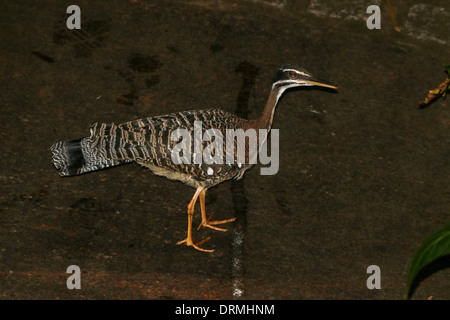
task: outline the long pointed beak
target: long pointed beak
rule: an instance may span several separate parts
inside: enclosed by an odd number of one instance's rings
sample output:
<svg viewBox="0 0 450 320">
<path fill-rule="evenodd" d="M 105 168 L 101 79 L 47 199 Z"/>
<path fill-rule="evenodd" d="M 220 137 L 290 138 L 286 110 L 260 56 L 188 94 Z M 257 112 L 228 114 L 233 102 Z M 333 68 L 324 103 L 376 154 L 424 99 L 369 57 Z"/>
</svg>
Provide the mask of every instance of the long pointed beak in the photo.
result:
<svg viewBox="0 0 450 320">
<path fill-rule="evenodd" d="M 317 86 L 324 87 L 336 90 L 338 89 L 337 86 L 334 85 L 326 81 L 319 79 L 313 79 L 309 80 L 305 80 L 305 82 L 312 86 Z"/>
</svg>

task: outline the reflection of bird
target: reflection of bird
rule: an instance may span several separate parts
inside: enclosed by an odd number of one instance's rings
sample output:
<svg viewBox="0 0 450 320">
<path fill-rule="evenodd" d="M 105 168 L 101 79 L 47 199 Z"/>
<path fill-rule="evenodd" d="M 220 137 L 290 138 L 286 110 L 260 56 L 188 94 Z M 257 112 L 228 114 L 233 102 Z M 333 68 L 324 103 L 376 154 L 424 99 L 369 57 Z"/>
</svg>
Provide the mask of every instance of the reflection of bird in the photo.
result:
<svg viewBox="0 0 450 320">
<path fill-rule="evenodd" d="M 277 72 L 267 103 L 259 118 L 255 120 L 246 120 L 224 111 L 217 109 L 187 111 L 160 116 L 146 118 L 128 122 L 117 125 L 113 124 L 95 123 L 90 130 L 91 136 L 71 141 L 62 141 L 55 144 L 50 148 L 53 154 L 53 163 L 60 172 L 60 176 L 70 176 L 97 170 L 133 161 L 152 170 L 156 174 L 161 175 L 173 180 L 179 180 L 196 189 L 194 196 L 188 205 L 188 223 L 187 238 L 177 243 L 184 243 L 201 251 L 210 252 L 214 250 L 203 249 L 198 245 L 210 239 L 209 237 L 198 242 L 194 242 L 192 238 L 192 222 L 195 204 L 198 198 L 200 199 L 202 221 L 199 227 L 204 226 L 215 230 L 227 231 L 215 225 L 234 221 L 234 218 L 225 220 L 215 221 L 210 220 L 211 216 L 207 217 L 205 207 L 205 196 L 207 189 L 229 179 L 241 179 L 244 173 L 251 165 L 248 161 L 250 151 L 247 143 L 245 147 L 245 162 L 229 161 L 221 163 L 217 161 L 207 161 L 203 154 L 199 161 L 181 161 L 173 158 L 173 149 L 180 145 L 178 140 L 174 139 L 174 133 L 185 130 L 193 143 L 187 145 L 187 151 L 192 151 L 195 146 L 194 135 L 196 124 L 200 123 L 205 133 L 202 140 L 214 141 L 205 139 L 209 129 L 214 129 L 225 137 L 228 129 L 240 129 L 244 132 L 249 129 L 265 129 L 263 142 L 267 136 L 271 127 L 276 105 L 280 97 L 286 89 L 301 86 L 319 86 L 336 89 L 336 87 L 323 81 L 316 79 L 308 72 L 302 68 L 290 65 L 281 67 Z M 214 151 L 216 156 L 219 150 L 224 154 L 230 152 L 231 148 L 225 146 Z M 208 146 L 205 141 L 201 145 L 200 153 Z M 235 143 L 233 147 L 233 154 L 240 153 Z M 196 156 L 195 149 L 193 155 Z"/>
</svg>

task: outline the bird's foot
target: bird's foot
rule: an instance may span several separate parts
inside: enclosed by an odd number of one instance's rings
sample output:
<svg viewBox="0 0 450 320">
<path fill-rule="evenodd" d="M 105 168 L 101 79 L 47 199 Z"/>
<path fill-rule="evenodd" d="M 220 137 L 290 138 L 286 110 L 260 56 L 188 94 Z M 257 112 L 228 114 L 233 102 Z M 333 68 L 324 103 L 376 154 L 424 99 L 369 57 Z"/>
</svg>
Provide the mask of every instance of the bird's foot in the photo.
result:
<svg viewBox="0 0 450 320">
<path fill-rule="evenodd" d="M 208 237 L 202 240 L 195 243 L 192 240 L 192 238 L 188 237 L 187 238 L 176 243 L 179 245 L 185 243 L 186 243 L 187 246 L 191 246 L 195 248 L 197 250 L 204 252 L 214 252 L 214 249 L 204 249 L 199 247 L 201 244 L 209 240 L 210 240 L 211 237 Z"/>
<path fill-rule="evenodd" d="M 236 220 L 236 218 L 233 218 L 224 220 L 210 221 L 211 217 L 213 216 L 214 212 L 210 214 L 210 216 L 203 220 L 198 227 L 197 230 L 201 228 L 202 226 L 210 228 L 216 230 L 225 232 L 227 229 L 214 226 L 214 225 L 228 223 L 228 222 L 232 222 Z"/>
</svg>

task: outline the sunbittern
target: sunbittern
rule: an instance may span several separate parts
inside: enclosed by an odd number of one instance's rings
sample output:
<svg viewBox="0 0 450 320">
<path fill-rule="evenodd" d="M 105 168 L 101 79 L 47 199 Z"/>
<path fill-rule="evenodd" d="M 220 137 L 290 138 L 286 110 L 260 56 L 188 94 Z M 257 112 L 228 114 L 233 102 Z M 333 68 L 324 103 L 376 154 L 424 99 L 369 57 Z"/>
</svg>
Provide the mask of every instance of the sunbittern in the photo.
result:
<svg viewBox="0 0 450 320">
<path fill-rule="evenodd" d="M 115 124 L 95 123 L 90 130 L 90 136 L 75 140 L 58 142 L 51 147 L 55 167 L 60 170 L 60 176 L 70 176 L 98 170 L 129 162 L 136 162 L 141 165 L 150 168 L 155 174 L 163 176 L 173 180 L 179 180 L 196 189 L 195 193 L 188 205 L 188 222 L 187 237 L 176 244 L 185 244 L 201 251 L 210 252 L 215 250 L 203 249 L 199 245 L 211 238 L 209 237 L 198 242 L 194 242 L 192 238 L 192 222 L 195 204 L 200 198 L 202 221 L 199 227 L 208 227 L 215 230 L 227 231 L 215 225 L 234 221 L 235 218 L 217 221 L 210 221 L 211 216 L 207 217 L 205 206 L 205 197 L 207 189 L 229 179 L 241 179 L 246 170 L 251 167 L 250 163 L 229 162 L 223 163 L 185 162 L 174 161 L 172 154 L 174 148 L 177 143 L 173 138 L 175 132 L 180 129 L 185 130 L 190 138 L 194 139 L 194 129 L 196 121 L 200 121 L 205 130 L 212 129 L 219 130 L 225 137 L 227 129 L 257 130 L 264 129 L 264 142 L 271 128 L 275 109 L 279 99 L 286 89 L 304 86 L 318 86 L 336 89 L 336 87 L 324 81 L 316 79 L 312 74 L 300 67 L 292 65 L 286 65 L 278 69 L 266 104 L 259 118 L 255 120 L 247 120 L 219 109 L 195 110 L 181 112 L 135 120 L 117 125 Z M 246 159 L 248 160 L 249 149 L 246 145 Z M 189 150 L 192 150 L 192 144 L 189 144 Z M 202 147 L 206 146 L 203 140 Z"/>
</svg>

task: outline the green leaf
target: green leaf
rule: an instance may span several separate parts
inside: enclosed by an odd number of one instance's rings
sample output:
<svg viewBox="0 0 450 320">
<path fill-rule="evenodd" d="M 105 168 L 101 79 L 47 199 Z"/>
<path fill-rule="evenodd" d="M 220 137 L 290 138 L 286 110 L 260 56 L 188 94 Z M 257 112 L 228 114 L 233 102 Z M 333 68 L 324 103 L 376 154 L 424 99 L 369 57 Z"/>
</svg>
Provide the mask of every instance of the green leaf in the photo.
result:
<svg viewBox="0 0 450 320">
<path fill-rule="evenodd" d="M 450 76 L 450 65 L 447 65 L 445 68 L 446 71 L 449 76 Z"/>
<path fill-rule="evenodd" d="M 438 258 L 450 254 L 450 223 L 447 223 L 441 228 L 430 236 L 429 238 L 425 240 L 416 252 L 411 261 L 410 269 L 408 274 L 406 287 L 406 291 L 405 298 L 409 297 L 411 286 L 414 280 L 422 268 Z"/>
</svg>

